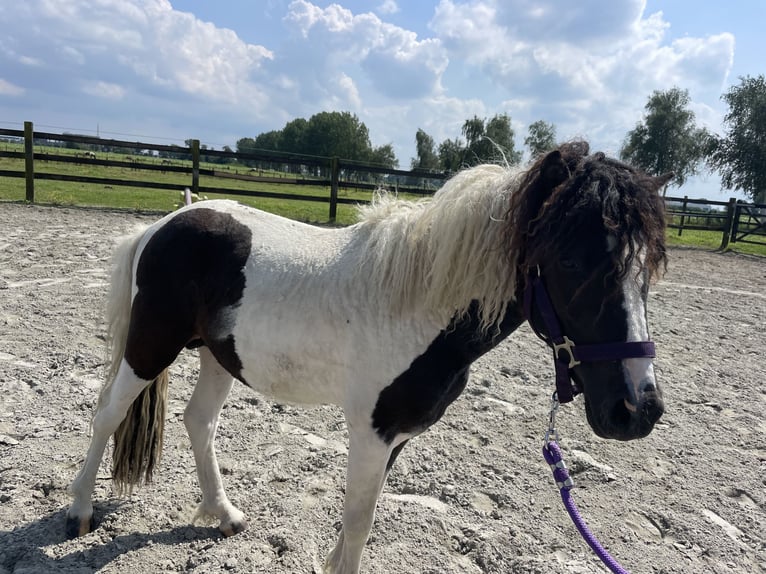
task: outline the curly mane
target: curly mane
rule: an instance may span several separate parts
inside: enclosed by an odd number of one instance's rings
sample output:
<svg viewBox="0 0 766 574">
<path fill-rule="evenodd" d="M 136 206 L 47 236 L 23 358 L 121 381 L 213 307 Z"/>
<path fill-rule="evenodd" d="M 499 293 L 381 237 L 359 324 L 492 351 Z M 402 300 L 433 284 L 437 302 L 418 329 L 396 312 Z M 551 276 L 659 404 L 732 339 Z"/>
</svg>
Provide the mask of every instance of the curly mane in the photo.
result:
<svg viewBox="0 0 766 574">
<path fill-rule="evenodd" d="M 559 252 L 572 242 L 574 233 L 593 233 L 599 227 L 616 240 L 616 247 L 612 249 L 613 267 L 618 279 L 624 278 L 632 267 L 632 263 L 639 252 L 644 253 L 644 263 L 650 277 L 655 277 L 666 267 L 665 226 L 664 203 L 657 191 L 673 174 L 653 177 L 632 166 L 606 156 L 600 152 L 588 156 L 589 146 L 584 142 L 565 143 L 553 152 L 538 159 L 526 173 L 517 192 L 512 195 L 507 218 L 515 224 L 508 226 L 508 240 L 511 252 L 518 258 L 520 270 L 525 277 L 529 269 L 539 264 L 552 252 Z"/>
<path fill-rule="evenodd" d="M 665 259 L 663 203 L 656 191 L 662 182 L 600 153 L 588 157 L 588 144 L 584 142 L 567 143 L 535 161 L 526 171 L 495 165 L 480 165 L 457 173 L 431 198 L 413 203 L 382 194 L 373 205 L 360 208 L 359 237 L 364 237 L 365 249 L 361 270 L 390 302 L 396 312 L 405 313 L 419 307 L 444 315 L 440 321 L 465 314 L 475 300 L 483 332 L 496 325 L 515 298 L 527 272 L 551 252 L 558 253 L 571 242 L 573 229 L 580 233 L 592 233 L 594 215 L 599 226 L 616 239 L 614 270 L 625 276 L 638 252 L 645 253 L 645 264 L 653 276 Z"/>
</svg>

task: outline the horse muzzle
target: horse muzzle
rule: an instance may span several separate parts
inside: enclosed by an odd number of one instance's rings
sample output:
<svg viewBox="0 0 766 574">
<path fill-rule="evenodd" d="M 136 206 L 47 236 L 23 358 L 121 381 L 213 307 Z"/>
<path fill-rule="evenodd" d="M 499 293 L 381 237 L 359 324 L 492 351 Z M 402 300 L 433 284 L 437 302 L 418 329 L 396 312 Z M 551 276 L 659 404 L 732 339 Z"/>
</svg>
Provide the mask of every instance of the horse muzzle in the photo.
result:
<svg viewBox="0 0 766 574">
<path fill-rule="evenodd" d="M 595 405 L 585 396 L 585 408 L 588 421 L 595 434 L 603 438 L 627 441 L 642 438 L 651 433 L 655 424 L 660 418 L 664 412 L 664 404 L 661 391 L 653 381 L 647 381 L 639 387 L 639 392 L 632 396 L 624 396 L 607 401 L 602 401 Z"/>
</svg>

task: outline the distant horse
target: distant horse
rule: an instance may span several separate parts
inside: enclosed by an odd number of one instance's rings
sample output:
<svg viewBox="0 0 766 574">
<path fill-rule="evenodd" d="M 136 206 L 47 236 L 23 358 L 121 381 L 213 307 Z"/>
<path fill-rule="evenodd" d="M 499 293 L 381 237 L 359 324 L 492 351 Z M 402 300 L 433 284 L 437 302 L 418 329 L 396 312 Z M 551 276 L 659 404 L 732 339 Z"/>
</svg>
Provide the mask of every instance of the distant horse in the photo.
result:
<svg viewBox="0 0 766 574">
<path fill-rule="evenodd" d="M 556 347 L 557 358 L 583 395 L 589 423 L 599 436 L 627 440 L 647 435 L 664 410 L 649 353 L 575 361 L 574 340 L 584 349 L 604 342 L 606 348 L 648 340 L 645 305 L 649 283 L 665 264 L 663 203 L 656 192 L 670 177 L 652 177 L 599 153 L 590 156 L 586 142 L 567 143 L 522 171 L 486 164 L 459 172 L 430 199 L 411 203 L 386 196 L 361 210 L 359 223 L 339 230 L 309 226 L 227 201 L 205 201 L 177 210 L 123 244 L 116 250 L 108 309 L 111 367 L 94 415 L 92 439 L 83 468 L 71 486 L 74 502 L 68 512 L 67 529 L 70 536 L 82 535 L 94 528 L 91 498 L 97 471 L 110 435 L 114 435 L 113 481 L 119 492 L 150 478 L 161 449 L 169 367 L 183 348 L 199 348 L 200 376 L 183 417 L 193 448 L 202 498 L 197 515 L 216 518 L 226 536 L 246 529 L 245 517 L 225 495 L 213 445 L 220 411 L 235 379 L 279 401 L 313 404 L 330 403 L 344 408 L 350 441 L 342 531 L 325 564 L 326 573 L 358 573 L 362 551 L 372 525 L 376 504 L 387 474 L 406 442 L 434 424 L 465 388 L 470 365 L 524 322 L 524 290 L 531 281 L 546 284 L 551 310 L 533 304 L 527 312 L 532 326 Z M 556 315 L 568 343 L 557 344 L 546 317 Z"/>
</svg>

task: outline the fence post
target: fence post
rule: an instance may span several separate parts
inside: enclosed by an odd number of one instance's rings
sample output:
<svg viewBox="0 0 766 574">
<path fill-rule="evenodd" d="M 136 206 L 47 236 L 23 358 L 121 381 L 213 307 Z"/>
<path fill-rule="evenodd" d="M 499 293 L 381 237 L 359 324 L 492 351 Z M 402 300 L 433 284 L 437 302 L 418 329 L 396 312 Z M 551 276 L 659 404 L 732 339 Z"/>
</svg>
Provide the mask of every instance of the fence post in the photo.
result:
<svg viewBox="0 0 766 574">
<path fill-rule="evenodd" d="M 728 246 L 730 240 L 735 238 L 737 202 L 736 198 L 731 197 L 729 200 L 727 207 L 727 215 L 723 232 L 721 245 L 719 246 L 719 250 L 725 250 Z"/>
<path fill-rule="evenodd" d="M 685 215 L 687 208 L 688 202 L 687 204 L 688 196 L 684 195 L 684 200 L 682 206 L 682 210 L 683 212 L 680 219 L 680 225 L 678 231 L 678 237 L 682 236 L 682 233 L 685 220 Z"/>
<path fill-rule="evenodd" d="M 34 150 L 33 123 L 29 121 L 24 121 L 24 141 L 25 163 L 26 197 L 26 201 L 33 203 L 35 198 L 34 187 Z"/>
<path fill-rule="evenodd" d="M 191 142 L 192 170 L 192 188 L 191 190 L 193 194 L 199 194 L 199 181 L 200 159 L 200 141 L 194 138 Z"/>
<path fill-rule="evenodd" d="M 337 213 L 337 205 L 339 181 L 339 161 L 338 157 L 333 157 L 330 162 L 331 174 L 330 204 L 329 213 L 329 220 L 332 224 L 336 221 Z"/>
</svg>

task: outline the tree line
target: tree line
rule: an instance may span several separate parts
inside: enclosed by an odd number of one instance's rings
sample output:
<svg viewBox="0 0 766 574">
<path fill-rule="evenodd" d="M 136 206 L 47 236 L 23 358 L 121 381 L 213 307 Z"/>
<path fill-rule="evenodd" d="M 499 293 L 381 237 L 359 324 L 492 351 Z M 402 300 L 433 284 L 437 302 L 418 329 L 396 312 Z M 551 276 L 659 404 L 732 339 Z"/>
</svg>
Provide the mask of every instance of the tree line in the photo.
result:
<svg viewBox="0 0 766 574">
<path fill-rule="evenodd" d="M 671 171 L 676 173 L 671 185 L 680 187 L 692 176 L 706 170 L 719 172 L 725 189 L 740 190 L 756 202 L 766 203 L 766 79 L 761 75 L 757 77 L 743 77 L 721 97 L 728 107 L 724 120 L 724 134 L 717 134 L 697 125 L 688 90 L 677 87 L 652 93 L 647 101 L 642 119 L 626 135 L 619 154 L 621 159 L 657 175 Z M 375 147 L 371 145 L 368 129 L 355 114 L 347 112 L 321 112 L 308 119 L 298 118 L 287 123 L 283 129 L 263 133 L 254 138 L 245 137 L 237 141 L 237 152 L 264 150 L 322 156 L 334 156 L 398 169 L 399 165 L 391 144 Z M 510 116 L 504 113 L 488 118 L 471 117 L 463 123 L 460 135 L 438 143 L 420 127 L 415 134 L 416 156 L 410 159 L 410 169 L 429 171 L 454 171 L 484 162 L 500 162 L 515 166 L 522 160 L 523 150 L 517 149 Z M 555 125 L 539 119 L 528 126 L 524 146 L 532 158 L 557 146 Z"/>
<path fill-rule="evenodd" d="M 345 159 L 375 164 L 389 168 L 399 168 L 399 162 L 391 144 L 376 147 L 371 144 L 368 129 L 355 114 L 347 112 L 321 112 L 308 119 L 300 118 L 288 122 L 282 129 L 265 132 L 254 138 L 244 137 L 237 141 L 236 150 L 242 153 L 253 153 L 259 151 L 271 151 L 295 154 L 321 156 L 335 156 Z M 417 157 L 411 159 L 410 169 L 429 171 L 455 171 L 478 163 L 503 161 L 512 165 L 519 163 L 522 157 L 522 151 L 515 149 L 515 135 L 509 114 L 499 114 L 489 119 L 476 116 L 464 122 L 461 131 L 462 138 L 448 139 L 436 146 L 434 139 L 423 130 L 418 128 L 416 135 Z M 530 134 L 525 141 L 533 155 L 555 146 L 555 126 L 539 120 L 530 127 Z"/>
<path fill-rule="evenodd" d="M 671 185 L 680 187 L 692 176 L 706 170 L 718 172 L 724 188 L 741 191 L 757 203 L 766 203 L 766 79 L 761 75 L 756 77 L 744 77 L 721 96 L 728 108 L 723 121 L 724 134 L 717 134 L 697 125 L 688 90 L 677 87 L 652 93 L 646 103 L 643 117 L 626 135 L 619 154 L 621 159 L 644 169 L 654 176 L 671 171 L 676 173 Z M 282 129 L 265 132 L 254 138 L 244 137 L 236 142 L 236 152 L 251 153 L 265 151 L 340 158 L 393 169 L 400 167 L 392 145 L 372 146 L 367 126 L 350 112 L 320 112 L 307 119 L 299 118 L 288 122 Z M 516 149 L 515 135 L 510 116 L 504 113 L 488 118 L 473 117 L 464 121 L 459 136 L 438 143 L 421 128 L 415 132 L 416 156 L 410 159 L 410 169 L 426 171 L 454 171 L 483 162 L 498 162 L 514 165 L 522 160 L 523 150 Z M 528 126 L 523 145 L 533 158 L 557 146 L 556 127 L 551 123 L 539 119 Z M 201 160 L 214 163 L 232 163 L 234 158 L 206 155 L 207 146 L 201 145 Z M 178 151 L 161 152 L 159 156 L 174 159 L 189 159 L 189 150 L 179 146 Z M 65 143 L 69 147 L 119 152 L 85 144 Z M 243 162 L 256 168 L 279 169 L 278 165 L 260 165 L 254 160 Z M 223 151 L 232 151 L 229 146 L 223 146 Z"/>
<path fill-rule="evenodd" d="M 728 108 L 723 120 L 724 134 L 716 134 L 697 126 L 688 91 L 676 87 L 666 91 L 656 91 L 648 98 L 643 119 L 627 135 L 620 153 L 621 159 L 642 167 L 654 175 L 670 171 L 675 173 L 673 184 L 680 187 L 691 176 L 705 170 L 719 172 L 724 189 L 740 190 L 756 203 L 766 203 L 766 78 L 761 74 L 758 77 L 742 77 L 737 85 L 732 87 L 721 96 Z"/>
</svg>

